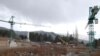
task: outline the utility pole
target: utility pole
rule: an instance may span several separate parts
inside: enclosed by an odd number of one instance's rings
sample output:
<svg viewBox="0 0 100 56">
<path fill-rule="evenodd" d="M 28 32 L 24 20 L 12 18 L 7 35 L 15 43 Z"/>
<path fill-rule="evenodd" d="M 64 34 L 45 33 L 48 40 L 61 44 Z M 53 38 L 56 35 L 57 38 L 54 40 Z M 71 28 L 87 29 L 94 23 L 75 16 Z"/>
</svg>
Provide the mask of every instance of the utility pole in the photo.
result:
<svg viewBox="0 0 100 56">
<path fill-rule="evenodd" d="M 30 31 L 28 31 L 27 34 L 27 41 L 30 42 Z"/>
</svg>

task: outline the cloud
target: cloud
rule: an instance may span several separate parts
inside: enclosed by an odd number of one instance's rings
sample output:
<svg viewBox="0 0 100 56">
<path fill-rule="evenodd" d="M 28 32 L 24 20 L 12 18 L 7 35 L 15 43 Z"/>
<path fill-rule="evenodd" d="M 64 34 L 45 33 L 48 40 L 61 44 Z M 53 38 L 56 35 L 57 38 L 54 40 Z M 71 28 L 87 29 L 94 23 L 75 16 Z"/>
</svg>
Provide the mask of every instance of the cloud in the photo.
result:
<svg viewBox="0 0 100 56">
<path fill-rule="evenodd" d="M 92 0 L 91 1 L 89 0 L 0 0 L 0 14 L 1 12 L 0 16 L 1 20 L 3 18 L 8 18 L 4 20 L 9 20 L 9 18 L 11 15 L 15 15 L 16 18 L 15 21 L 27 22 L 29 22 L 27 21 L 32 22 L 36 24 L 46 24 L 44 25 L 48 24 L 53 25 L 53 29 L 51 29 L 52 31 L 57 30 L 59 33 L 59 30 L 62 31 L 64 31 L 64 30 L 64 29 L 68 29 L 74 28 L 75 25 L 77 25 L 77 26 L 80 30 L 79 29 L 80 33 L 83 33 L 85 25 L 87 23 L 89 11 L 89 7 L 92 6 L 96 5 L 100 5 L 99 0 L 94 0 L 96 1 Z M 100 17 L 99 14 L 98 17 Z M 60 25 L 64 24 L 63 25 L 63 26 Z M 58 27 L 59 29 L 56 29 Z M 62 29 L 60 30 L 60 27 Z M 70 27 L 71 24 L 71 28 Z M 47 30 L 49 30 L 48 28 Z M 65 31 L 68 31 L 66 30 L 65 30 Z M 82 29 L 83 31 L 81 31 Z"/>
<path fill-rule="evenodd" d="M 25 16 L 30 17 L 30 19 L 32 19 L 34 23 L 42 23 L 46 22 L 53 23 L 60 23 L 71 22 L 79 20 L 84 20 L 79 18 L 83 17 L 87 17 L 88 15 L 88 10 L 89 4 L 92 4 L 88 2 L 90 1 L 84 0 L 85 1 L 81 0 L 74 0 L 76 1 L 70 0 L 0 0 L 1 4 L 5 5 L 6 7 L 12 10 L 19 12 L 19 14 L 21 14 Z"/>
</svg>

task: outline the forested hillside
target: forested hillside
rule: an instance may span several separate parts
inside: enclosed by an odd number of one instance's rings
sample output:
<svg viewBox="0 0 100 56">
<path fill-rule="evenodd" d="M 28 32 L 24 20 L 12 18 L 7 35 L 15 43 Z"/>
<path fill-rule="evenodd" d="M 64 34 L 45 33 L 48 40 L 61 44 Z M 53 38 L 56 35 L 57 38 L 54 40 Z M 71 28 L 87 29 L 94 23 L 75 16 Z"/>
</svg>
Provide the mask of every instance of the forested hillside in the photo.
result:
<svg viewBox="0 0 100 56">
<path fill-rule="evenodd" d="M 11 30 L 3 27 L 0 27 L 0 36 L 3 37 L 8 37 L 9 38 L 11 34 Z M 12 31 L 12 36 L 15 37 L 16 35 L 14 31 Z"/>
</svg>

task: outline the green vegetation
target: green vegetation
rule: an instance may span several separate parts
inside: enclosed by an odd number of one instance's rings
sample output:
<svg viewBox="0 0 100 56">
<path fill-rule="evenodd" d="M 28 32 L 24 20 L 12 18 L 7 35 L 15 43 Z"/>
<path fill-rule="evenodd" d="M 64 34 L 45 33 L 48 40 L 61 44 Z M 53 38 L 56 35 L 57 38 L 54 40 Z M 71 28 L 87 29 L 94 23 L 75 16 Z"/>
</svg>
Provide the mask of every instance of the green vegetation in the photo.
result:
<svg viewBox="0 0 100 56">
<path fill-rule="evenodd" d="M 40 34 L 33 32 L 31 32 L 30 35 L 30 40 L 33 41 L 39 42 L 48 41 L 52 42 L 53 40 L 51 35 L 47 36 L 49 35 L 44 34 Z"/>
<path fill-rule="evenodd" d="M 36 42 L 46 42 L 47 41 L 55 43 L 58 42 L 62 42 L 61 39 L 65 42 L 70 43 L 77 43 L 74 41 L 78 41 L 77 40 L 74 36 L 70 35 L 68 36 L 55 34 L 54 35 L 50 35 L 50 33 L 48 34 L 39 33 L 35 32 L 31 32 L 29 38 L 30 36 L 30 40 Z M 53 36 L 54 36 L 54 37 L 53 38 Z"/>
<path fill-rule="evenodd" d="M 11 34 L 11 30 L 5 29 L 0 29 L 0 36 L 3 37 L 8 37 L 9 38 Z M 14 31 L 12 31 L 12 37 L 15 37 L 16 35 Z"/>
</svg>

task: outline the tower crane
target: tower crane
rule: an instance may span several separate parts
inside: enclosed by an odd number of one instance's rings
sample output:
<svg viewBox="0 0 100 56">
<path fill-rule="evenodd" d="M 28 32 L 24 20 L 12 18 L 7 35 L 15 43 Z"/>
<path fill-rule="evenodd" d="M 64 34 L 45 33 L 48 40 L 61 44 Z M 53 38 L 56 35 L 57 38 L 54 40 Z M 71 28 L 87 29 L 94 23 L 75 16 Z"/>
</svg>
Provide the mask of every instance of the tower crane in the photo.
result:
<svg viewBox="0 0 100 56">
<path fill-rule="evenodd" d="M 89 7 L 89 15 L 88 22 L 86 27 L 89 26 L 89 33 L 88 31 L 89 39 L 89 46 L 92 51 L 94 47 L 94 41 L 95 33 L 94 28 L 94 24 L 97 24 L 98 19 L 95 17 L 98 12 L 99 12 L 100 8 L 97 6 L 93 6 L 95 7 Z"/>
<path fill-rule="evenodd" d="M 10 46 L 12 42 L 13 40 L 14 42 L 12 34 L 13 30 L 13 25 L 15 24 L 28 25 L 36 26 L 47 27 L 47 26 L 40 25 L 32 24 L 24 23 L 14 22 L 14 17 L 16 16 L 11 16 L 10 20 L 9 21 L 1 20 L 0 21 L 3 22 L 9 23 L 11 28 L 10 29 L 10 36 L 9 43 L 10 48 L 11 47 L 13 46 Z M 29 31 L 28 33 L 28 40 L 29 38 Z M 49 26 L 48 25 L 48 27 L 49 27 Z M 15 44 L 16 44 L 16 43 L 15 42 Z"/>
</svg>

